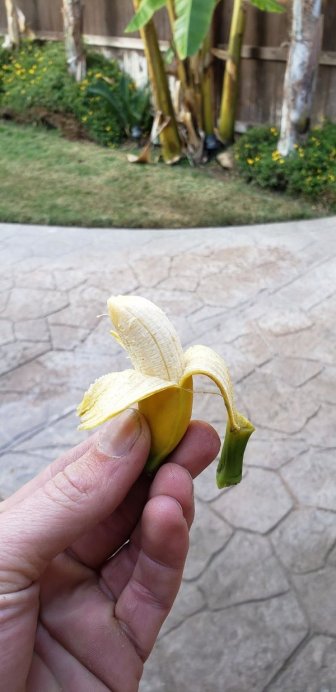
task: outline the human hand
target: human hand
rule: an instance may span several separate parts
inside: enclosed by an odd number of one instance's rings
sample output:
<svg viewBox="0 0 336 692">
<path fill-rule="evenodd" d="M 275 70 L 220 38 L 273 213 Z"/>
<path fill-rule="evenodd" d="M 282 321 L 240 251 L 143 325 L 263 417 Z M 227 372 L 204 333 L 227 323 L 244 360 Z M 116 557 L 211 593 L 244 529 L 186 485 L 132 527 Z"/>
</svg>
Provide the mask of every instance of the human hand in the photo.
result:
<svg viewBox="0 0 336 692">
<path fill-rule="evenodd" d="M 151 482 L 142 472 L 150 448 L 150 434 L 144 418 L 137 411 L 125 411 L 81 444 L 63 455 L 39 475 L 0 505 L 0 669 L 1 689 L 7 692 L 97 692 L 109 690 L 116 692 L 137 692 L 145 661 L 153 647 L 159 631 L 172 606 L 180 585 L 188 546 L 188 533 L 194 513 L 191 477 L 201 472 L 217 455 L 220 443 L 216 432 L 205 423 L 193 422 L 179 445 Z"/>
</svg>

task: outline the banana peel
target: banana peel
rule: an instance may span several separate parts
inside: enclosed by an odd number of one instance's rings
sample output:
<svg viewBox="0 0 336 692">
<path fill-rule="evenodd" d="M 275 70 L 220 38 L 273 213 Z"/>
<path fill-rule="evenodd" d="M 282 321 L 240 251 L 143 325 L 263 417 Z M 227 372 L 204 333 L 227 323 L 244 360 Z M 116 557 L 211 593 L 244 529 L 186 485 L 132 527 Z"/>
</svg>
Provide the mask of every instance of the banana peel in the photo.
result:
<svg viewBox="0 0 336 692">
<path fill-rule="evenodd" d="M 242 477 L 243 458 L 247 442 L 254 430 L 253 425 L 236 410 L 231 380 L 226 364 L 220 355 L 207 346 L 193 345 L 184 352 L 176 330 L 163 311 L 152 302 L 142 297 L 128 295 L 124 296 L 112 296 L 107 302 L 108 312 L 114 327 L 112 335 L 125 350 L 133 365 L 133 369 L 108 374 L 101 377 L 90 386 L 77 410 L 81 420 L 80 429 L 89 430 L 103 423 L 127 408 L 137 404 L 140 412 L 144 414 L 151 430 L 151 447 L 146 469 L 149 473 L 153 473 L 181 441 L 188 427 L 192 415 L 193 393 L 193 376 L 206 375 L 216 384 L 225 404 L 228 418 L 225 437 L 216 476 L 218 488 L 223 488 L 239 483 Z"/>
</svg>

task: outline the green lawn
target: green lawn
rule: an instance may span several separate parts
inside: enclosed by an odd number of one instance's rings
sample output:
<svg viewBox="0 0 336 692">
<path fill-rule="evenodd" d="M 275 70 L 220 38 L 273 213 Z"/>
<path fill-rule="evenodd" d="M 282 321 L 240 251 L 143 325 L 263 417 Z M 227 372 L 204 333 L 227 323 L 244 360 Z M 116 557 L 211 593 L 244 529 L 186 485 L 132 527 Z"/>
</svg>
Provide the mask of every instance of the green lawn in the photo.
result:
<svg viewBox="0 0 336 692">
<path fill-rule="evenodd" d="M 104 149 L 88 142 L 70 142 L 62 139 L 58 132 L 0 121 L 0 222 L 11 222 L 60 225 L 76 225 L 97 227 L 168 228 L 249 224 L 305 218 L 326 215 L 326 211 L 306 201 L 263 190 L 244 183 L 235 176 L 224 173 L 216 163 L 194 170 L 186 163 L 170 168 L 162 164 L 150 166 L 132 165 L 127 162 L 125 150 Z"/>
</svg>

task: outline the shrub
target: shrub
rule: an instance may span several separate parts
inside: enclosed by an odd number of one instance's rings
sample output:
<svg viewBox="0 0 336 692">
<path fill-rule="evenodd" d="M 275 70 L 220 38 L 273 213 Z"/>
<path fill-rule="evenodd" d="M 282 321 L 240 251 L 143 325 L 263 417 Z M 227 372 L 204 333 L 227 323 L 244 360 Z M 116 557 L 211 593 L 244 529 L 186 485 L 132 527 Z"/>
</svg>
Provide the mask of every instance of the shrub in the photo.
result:
<svg viewBox="0 0 336 692">
<path fill-rule="evenodd" d="M 248 181 L 256 181 L 261 187 L 279 190 L 286 190 L 292 194 L 303 194 L 313 200 L 327 204 L 332 210 L 336 209 L 336 124 L 327 123 L 321 127 L 313 129 L 303 144 L 295 146 L 295 151 L 287 157 L 282 157 L 277 148 L 279 133 L 275 127 L 267 127 L 252 128 L 242 136 L 235 146 L 235 156 L 236 166 L 240 174 Z"/>
<path fill-rule="evenodd" d="M 106 101 L 95 95 L 90 95 L 89 90 L 101 83 L 102 79 L 107 79 L 111 90 L 117 95 L 123 74 L 116 61 L 108 60 L 100 54 L 89 52 L 87 58 L 87 77 L 79 84 L 68 74 L 63 43 L 39 43 L 26 43 L 20 50 L 14 53 L 0 52 L 0 107 L 23 119 L 26 115 L 28 120 L 39 121 L 39 110 L 44 109 L 50 113 L 68 115 L 76 119 L 88 137 L 103 145 L 113 145 L 119 142 L 124 135 L 124 125 L 111 109 Z M 135 91 L 136 89 L 132 81 L 128 78 Z"/>
<path fill-rule="evenodd" d="M 125 133 L 128 137 L 132 135 L 132 131 L 136 128 L 148 130 L 150 129 L 152 119 L 151 112 L 150 92 L 148 88 L 136 89 L 133 81 L 128 75 L 123 74 L 116 87 L 111 86 L 110 81 L 103 77 L 98 85 L 91 85 L 88 89 L 88 95 L 97 96 L 108 104 L 111 111 L 122 126 Z"/>
</svg>

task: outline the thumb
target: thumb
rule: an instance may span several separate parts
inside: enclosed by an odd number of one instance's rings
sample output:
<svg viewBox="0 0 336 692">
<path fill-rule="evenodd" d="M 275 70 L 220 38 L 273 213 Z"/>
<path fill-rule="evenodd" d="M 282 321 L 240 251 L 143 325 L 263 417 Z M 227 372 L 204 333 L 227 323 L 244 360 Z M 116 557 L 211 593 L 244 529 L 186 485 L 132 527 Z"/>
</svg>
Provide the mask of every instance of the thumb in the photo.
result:
<svg viewBox="0 0 336 692">
<path fill-rule="evenodd" d="M 40 576 L 51 559 L 68 547 L 84 533 L 109 516 L 125 497 L 144 467 L 148 455 L 150 443 L 150 435 L 145 419 L 136 410 L 127 410 L 106 424 L 101 430 L 95 442 L 83 456 L 67 466 L 29 496 L 0 515 L 0 572 L 1 578 L 0 593 L 7 593 L 27 587 Z"/>
</svg>

